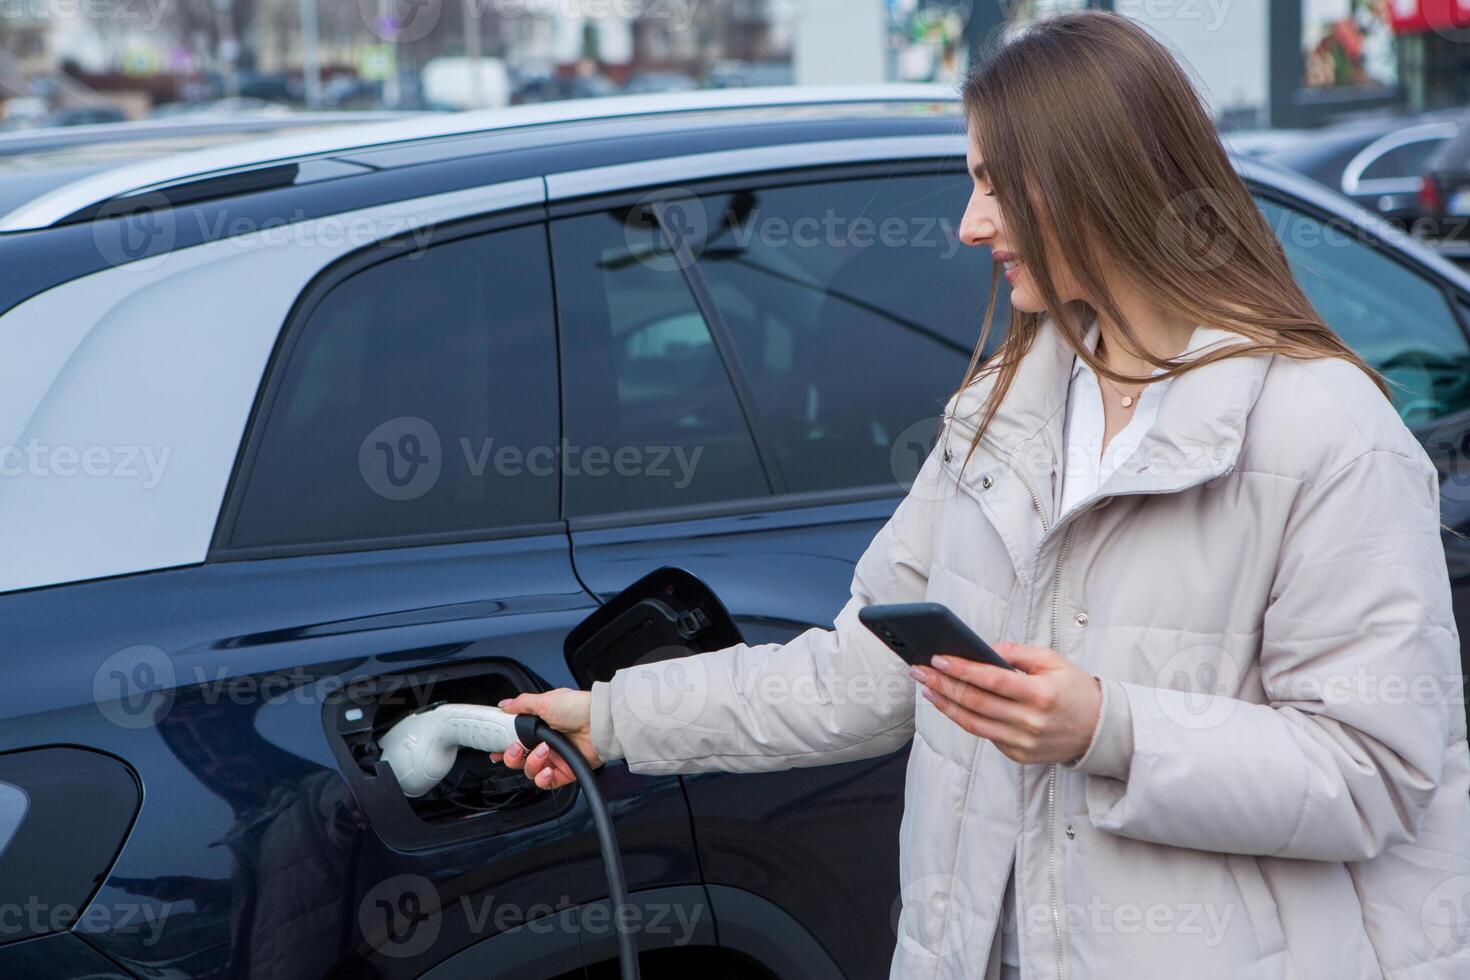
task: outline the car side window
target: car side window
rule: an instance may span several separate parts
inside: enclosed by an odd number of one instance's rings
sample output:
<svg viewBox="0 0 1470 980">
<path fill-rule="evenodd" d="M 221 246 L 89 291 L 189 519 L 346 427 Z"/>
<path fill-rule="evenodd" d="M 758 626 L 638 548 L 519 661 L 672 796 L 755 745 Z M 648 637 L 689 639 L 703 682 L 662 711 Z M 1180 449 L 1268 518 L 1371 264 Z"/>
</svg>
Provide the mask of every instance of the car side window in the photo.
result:
<svg viewBox="0 0 1470 980">
<path fill-rule="evenodd" d="M 659 509 L 770 495 L 770 487 L 743 411 L 723 359 L 679 265 L 644 208 L 634 207 L 564 219 L 552 223 L 552 244 L 561 331 L 566 443 L 563 448 L 565 512 L 570 517 Z"/>
<path fill-rule="evenodd" d="M 1368 163 L 1360 176 L 1360 180 L 1397 180 L 1417 178 L 1425 167 L 1431 154 L 1445 143 L 1445 137 L 1436 137 L 1416 140 L 1400 144 L 1384 152 Z"/>
<path fill-rule="evenodd" d="M 554 311 L 544 225 L 530 225 L 445 242 L 367 266 L 331 286 L 297 324 L 246 469 L 229 547 L 323 545 L 429 535 L 454 535 L 557 520 L 558 482 L 555 451 L 558 423 Z"/>
<path fill-rule="evenodd" d="M 699 231 L 697 268 L 734 343 L 787 488 L 792 493 L 895 483 L 895 448 L 930 437 L 946 399 L 959 388 L 981 329 L 993 270 L 989 250 L 964 246 L 957 231 L 972 187 L 966 175 L 950 171 L 766 187 L 701 196 L 691 226 Z M 1007 289 L 999 292 L 989 350 L 998 346 L 1008 318 Z"/>
<path fill-rule="evenodd" d="M 1470 407 L 1470 345 L 1441 287 L 1353 236 L 1350 230 L 1331 226 L 1310 215 L 1266 199 L 1258 204 L 1281 243 L 1298 282 L 1325 322 L 1388 381 L 1393 402 L 1406 424 L 1418 425 Z"/>
</svg>

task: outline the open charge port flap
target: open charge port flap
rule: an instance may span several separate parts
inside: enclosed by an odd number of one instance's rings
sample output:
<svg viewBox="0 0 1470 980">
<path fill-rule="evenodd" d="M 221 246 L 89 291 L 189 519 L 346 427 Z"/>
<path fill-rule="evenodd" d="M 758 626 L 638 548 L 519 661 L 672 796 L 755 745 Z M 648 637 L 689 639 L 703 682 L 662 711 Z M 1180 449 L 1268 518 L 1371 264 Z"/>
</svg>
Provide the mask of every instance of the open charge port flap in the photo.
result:
<svg viewBox="0 0 1470 980">
<path fill-rule="evenodd" d="M 443 703 L 497 704 L 500 700 L 540 687 L 513 662 L 497 660 L 449 664 L 410 674 L 393 674 L 355 681 L 339 690 L 322 708 L 327 738 L 340 767 L 375 831 L 390 845 L 403 850 L 413 850 L 500 833 L 553 818 L 576 798 L 574 786 L 548 792 L 532 786 L 521 773 L 493 761 L 484 753 L 462 749 L 450 774 L 431 791 L 418 799 L 405 798 L 390 768 L 380 762 L 379 740 L 400 719 L 412 712 Z"/>
</svg>

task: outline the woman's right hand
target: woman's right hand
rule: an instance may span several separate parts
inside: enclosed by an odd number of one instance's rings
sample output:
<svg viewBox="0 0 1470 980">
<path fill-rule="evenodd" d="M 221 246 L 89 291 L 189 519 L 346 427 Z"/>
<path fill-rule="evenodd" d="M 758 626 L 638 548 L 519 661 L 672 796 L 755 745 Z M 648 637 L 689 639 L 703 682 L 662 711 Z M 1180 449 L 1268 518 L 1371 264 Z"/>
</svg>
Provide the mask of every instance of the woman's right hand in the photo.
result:
<svg viewBox="0 0 1470 980">
<path fill-rule="evenodd" d="M 561 687 L 545 693 L 523 693 L 512 699 L 501 700 L 498 707 L 511 714 L 534 714 L 553 728 L 565 734 L 594 768 L 603 764 L 593 747 L 590 730 L 590 693 Z M 510 768 L 523 770 L 539 789 L 553 789 L 574 782 L 576 777 L 563 758 L 545 742 L 529 751 L 519 744 L 513 744 L 504 752 L 490 753 L 492 761 L 503 762 Z"/>
</svg>

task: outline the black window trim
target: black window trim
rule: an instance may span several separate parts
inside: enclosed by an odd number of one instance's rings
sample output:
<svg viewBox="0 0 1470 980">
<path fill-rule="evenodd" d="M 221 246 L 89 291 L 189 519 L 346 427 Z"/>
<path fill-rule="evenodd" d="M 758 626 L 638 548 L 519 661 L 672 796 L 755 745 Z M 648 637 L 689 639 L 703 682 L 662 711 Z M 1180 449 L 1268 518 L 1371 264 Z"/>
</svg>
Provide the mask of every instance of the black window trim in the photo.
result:
<svg viewBox="0 0 1470 980">
<path fill-rule="evenodd" d="M 908 491 L 899 484 L 879 484 L 833 490 L 774 494 L 769 497 L 738 499 L 686 507 L 617 512 L 587 517 L 565 517 L 568 531 L 597 530 L 748 515 L 765 511 L 810 508 L 890 498 L 900 502 Z M 1271 201 L 1337 227 L 1347 223 L 1357 230 L 1364 246 L 1438 286 L 1462 332 L 1470 343 L 1470 297 L 1437 270 L 1416 261 L 1414 256 L 1397 253 L 1371 227 L 1359 224 L 1350 216 L 1332 212 L 1267 183 L 1245 177 L 1245 184 L 1254 197 Z M 793 170 L 763 171 L 684 185 L 677 189 L 697 193 L 717 193 L 749 187 L 758 180 L 767 188 L 905 173 L 951 173 L 964 178 L 964 169 L 955 170 L 952 157 L 889 164 L 875 162 Z M 550 205 L 552 218 L 605 210 L 650 199 L 655 193 L 645 189 Z M 723 323 L 696 296 L 711 330 L 723 330 Z M 823 519 L 814 513 L 814 522 Z"/>
<path fill-rule="evenodd" d="M 1339 227 L 1348 224 L 1357 232 L 1355 240 L 1381 257 L 1397 264 L 1418 277 L 1434 284 L 1444 297 L 1466 341 L 1470 344 L 1470 311 L 1460 309 L 1462 303 L 1470 303 L 1470 295 L 1436 269 L 1422 263 L 1414 255 L 1390 249 L 1388 242 L 1370 226 L 1357 223 L 1352 217 L 1326 209 L 1267 184 L 1248 179 L 1246 183 L 1253 196 L 1305 214 L 1330 226 Z"/>
<path fill-rule="evenodd" d="M 769 496 L 740 498 L 673 508 L 653 508 L 575 517 L 561 511 L 569 531 L 594 530 L 747 515 L 774 510 L 803 509 L 887 499 L 899 501 L 909 492 L 900 483 L 883 483 L 816 491 L 787 490 L 763 418 L 741 363 L 732 337 L 714 304 L 706 280 L 686 250 L 679 265 L 722 358 L 772 490 Z M 944 156 L 894 161 L 871 161 L 757 171 L 650 189 L 629 190 L 549 204 L 550 221 L 656 202 L 671 197 L 713 195 L 759 187 L 766 189 L 902 176 L 952 176 L 961 181 L 967 180 L 963 157 Z M 943 405 L 935 405 L 936 417 Z M 563 405 L 563 425 L 567 413 Z"/>
<path fill-rule="evenodd" d="M 424 228 L 374 242 L 333 262 L 314 277 L 293 302 L 266 365 L 230 477 L 206 557 L 206 563 L 349 553 L 567 533 L 567 523 L 560 518 L 548 521 L 458 531 L 413 533 L 332 541 L 250 546 L 230 546 L 229 539 L 234 532 L 244 494 L 258 456 L 266 422 L 272 412 L 286 368 L 312 313 L 326 296 L 342 281 L 371 267 L 403 257 L 415 250 L 494 232 L 540 225 L 550 261 L 549 227 L 545 205 L 537 203 L 432 225 L 424 238 Z M 553 315 L 553 343 L 558 354 L 555 383 L 560 387 L 559 322 Z M 556 430 L 561 437 L 561 401 L 558 393 Z M 559 498 L 555 511 L 560 515 L 562 506 Z"/>
<path fill-rule="evenodd" d="M 770 439 L 764 415 L 760 408 L 733 339 L 713 298 L 703 274 L 696 269 L 697 262 L 686 242 L 682 240 L 669 228 L 665 201 L 653 201 L 649 207 L 657 223 L 656 231 L 666 246 L 671 242 L 680 242 L 674 252 L 681 273 L 692 299 L 704 319 L 717 352 L 722 361 L 764 474 L 768 489 L 768 496 L 780 496 L 787 492 L 786 479 Z"/>
</svg>

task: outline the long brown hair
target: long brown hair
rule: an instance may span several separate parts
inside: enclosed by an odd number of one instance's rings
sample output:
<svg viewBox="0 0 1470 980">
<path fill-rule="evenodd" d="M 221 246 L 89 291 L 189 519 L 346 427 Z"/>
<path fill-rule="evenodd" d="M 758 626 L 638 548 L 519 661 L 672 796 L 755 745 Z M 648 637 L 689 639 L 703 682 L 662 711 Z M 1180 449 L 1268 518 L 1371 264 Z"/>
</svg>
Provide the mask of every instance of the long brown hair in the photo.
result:
<svg viewBox="0 0 1470 980">
<path fill-rule="evenodd" d="M 1166 48 L 1128 18 L 1099 10 L 1053 16 L 1020 31 L 968 72 L 961 87 L 965 113 L 1015 248 L 1037 286 L 1046 312 L 1026 313 L 1012 309 L 1006 336 L 997 350 L 977 367 L 992 327 L 999 276 L 993 277 L 981 335 L 965 375 L 964 388 L 993 373 L 997 377 L 970 448 L 972 454 L 1014 379 L 1020 359 L 1029 349 L 1045 316 L 1051 316 L 1077 354 L 1099 374 L 1122 384 L 1144 384 L 1155 378 L 1114 373 L 1084 346 L 1087 308 L 1118 328 L 1120 346 L 1164 371 L 1159 377 L 1171 377 L 1226 357 L 1272 352 L 1299 358 L 1340 357 L 1362 368 L 1388 396 L 1386 383 L 1323 322 L 1294 279 L 1280 244 L 1232 165 L 1197 91 Z M 1186 361 L 1157 359 L 1145 349 L 1118 307 L 1098 257 L 1105 256 L 1169 314 L 1234 332 L 1251 342 L 1215 349 Z M 1051 262 L 1061 259 L 1088 303 L 1064 303 L 1056 293 Z M 1066 236 L 1051 234 L 1065 224 Z"/>
</svg>

